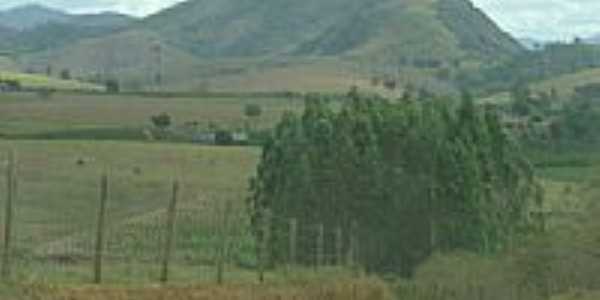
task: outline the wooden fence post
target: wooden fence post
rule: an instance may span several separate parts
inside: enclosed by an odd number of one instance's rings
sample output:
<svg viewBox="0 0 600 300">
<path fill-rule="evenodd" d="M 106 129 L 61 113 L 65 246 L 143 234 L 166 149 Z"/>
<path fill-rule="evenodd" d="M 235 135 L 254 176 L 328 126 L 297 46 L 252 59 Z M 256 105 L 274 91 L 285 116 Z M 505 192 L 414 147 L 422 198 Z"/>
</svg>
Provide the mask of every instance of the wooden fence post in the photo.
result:
<svg viewBox="0 0 600 300">
<path fill-rule="evenodd" d="M 6 280 L 11 276 L 11 262 L 13 223 L 14 202 L 16 197 L 18 180 L 16 171 L 17 167 L 17 159 L 15 150 L 9 151 L 8 164 L 6 172 L 7 194 L 5 206 L 4 223 L 4 239 L 1 277 Z"/>
<path fill-rule="evenodd" d="M 324 264 L 324 238 L 325 240 L 324 233 L 324 226 L 322 223 L 318 225 L 317 230 L 316 251 L 317 249 L 316 258 L 316 267 L 317 269 L 323 266 Z"/>
<path fill-rule="evenodd" d="M 335 244 L 336 250 L 335 248 L 336 264 L 338 266 L 343 266 L 343 233 L 342 228 L 343 227 L 339 226 L 336 228 L 335 237 Z"/>
<path fill-rule="evenodd" d="M 160 280 L 163 283 L 167 283 L 169 276 L 169 265 L 174 245 L 175 239 L 175 234 L 177 211 L 177 203 L 179 195 L 180 189 L 180 184 L 178 180 L 175 180 L 172 185 L 172 192 L 170 202 L 168 207 L 167 216 L 167 220 L 166 237 L 163 252 L 162 268 Z"/>
<path fill-rule="evenodd" d="M 262 222 L 262 238 L 260 242 L 260 251 L 258 259 L 259 259 L 259 282 L 264 283 L 264 275 L 266 266 L 269 260 L 269 256 L 268 252 L 270 251 L 268 243 L 270 239 L 271 216 L 271 212 L 268 208 L 263 211 Z"/>
<path fill-rule="evenodd" d="M 105 224 L 106 212 L 107 204 L 109 196 L 109 187 L 108 176 L 106 172 L 101 176 L 100 189 L 100 200 L 98 212 L 97 222 L 96 243 L 95 248 L 94 271 L 94 283 L 99 284 L 102 282 L 102 272 L 103 254 L 105 246 Z"/>
<path fill-rule="evenodd" d="M 221 210 L 221 222 L 219 232 L 219 241 L 217 259 L 217 282 L 220 286 L 224 280 L 224 275 L 226 260 L 228 256 L 228 236 L 230 233 L 230 227 L 229 223 L 231 214 L 232 214 L 233 206 L 231 201 L 227 201 L 225 204 L 225 208 Z"/>
<path fill-rule="evenodd" d="M 297 263 L 297 240 L 298 224 L 297 219 L 293 218 L 289 220 L 289 266 L 292 267 L 296 265 Z"/>
<path fill-rule="evenodd" d="M 349 243 L 348 248 L 347 259 L 348 267 L 353 268 L 354 268 L 357 263 L 358 249 L 358 245 L 357 232 L 358 226 L 356 222 L 357 221 L 352 221 L 351 226 L 351 228 L 349 234 Z"/>
</svg>

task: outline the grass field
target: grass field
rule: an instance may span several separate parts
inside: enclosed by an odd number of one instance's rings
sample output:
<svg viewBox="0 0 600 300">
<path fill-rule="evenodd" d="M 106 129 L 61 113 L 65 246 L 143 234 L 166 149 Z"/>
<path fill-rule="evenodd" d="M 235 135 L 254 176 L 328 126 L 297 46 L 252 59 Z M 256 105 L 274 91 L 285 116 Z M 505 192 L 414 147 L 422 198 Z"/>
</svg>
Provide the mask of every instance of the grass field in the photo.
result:
<svg viewBox="0 0 600 300">
<path fill-rule="evenodd" d="M 575 87 L 582 86 L 587 84 L 596 83 L 600 83 L 600 69 L 596 68 L 577 72 L 573 74 L 568 74 L 544 81 L 535 85 L 533 90 L 550 92 L 552 88 L 556 89 L 561 96 L 566 97 L 570 97 L 573 95 Z"/>
<path fill-rule="evenodd" d="M 19 82 L 22 88 L 29 89 L 43 89 L 66 90 L 89 91 L 102 91 L 106 88 L 98 85 L 74 80 L 63 80 L 42 75 L 0 71 L 0 80 L 15 80 Z"/>
<path fill-rule="evenodd" d="M 49 99 L 42 99 L 32 93 L 0 95 L 0 133 L 8 136 L 44 134 L 54 132 L 63 137 L 76 136 L 80 139 L 85 138 L 85 132 L 91 132 L 88 138 L 92 138 L 94 132 L 109 131 L 106 135 L 110 138 L 112 130 L 117 138 L 124 131 L 127 136 L 143 137 L 142 130 L 151 126 L 150 117 L 164 112 L 170 114 L 177 125 L 181 125 L 186 122 L 198 122 L 200 126 L 206 128 L 210 122 L 227 129 L 244 128 L 245 123 L 244 108 L 246 104 L 259 104 L 263 110 L 262 115 L 254 120 L 247 121 L 255 128 L 272 128 L 285 111 L 302 109 L 304 101 L 287 98 L 226 97 L 202 98 L 160 98 L 126 95 L 102 95 L 68 94 L 57 93 Z"/>
</svg>

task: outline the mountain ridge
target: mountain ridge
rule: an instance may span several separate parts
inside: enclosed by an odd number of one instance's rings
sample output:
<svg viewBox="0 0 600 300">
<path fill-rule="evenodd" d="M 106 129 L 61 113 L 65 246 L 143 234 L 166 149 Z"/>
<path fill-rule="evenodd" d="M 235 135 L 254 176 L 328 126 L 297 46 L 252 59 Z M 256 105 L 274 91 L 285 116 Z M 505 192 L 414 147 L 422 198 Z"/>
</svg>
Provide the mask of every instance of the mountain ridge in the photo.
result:
<svg viewBox="0 0 600 300">
<path fill-rule="evenodd" d="M 51 24 L 65 24 L 85 26 L 123 26 L 128 25 L 137 18 L 131 16 L 114 12 L 107 12 L 80 14 L 73 14 L 60 10 L 37 4 L 28 4 L 0 11 L 0 26 L 21 31 L 28 31 Z"/>
</svg>

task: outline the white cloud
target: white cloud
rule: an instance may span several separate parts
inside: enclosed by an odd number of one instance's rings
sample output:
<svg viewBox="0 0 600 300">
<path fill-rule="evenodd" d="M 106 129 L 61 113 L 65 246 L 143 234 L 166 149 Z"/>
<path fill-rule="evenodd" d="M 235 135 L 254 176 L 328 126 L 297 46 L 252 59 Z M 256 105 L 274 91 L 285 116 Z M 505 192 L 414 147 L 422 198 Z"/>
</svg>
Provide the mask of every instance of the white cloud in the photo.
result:
<svg viewBox="0 0 600 300">
<path fill-rule="evenodd" d="M 504 29 L 519 37 L 531 37 L 555 40 L 567 40 L 577 36 L 587 36 L 600 33 L 600 19 L 597 15 L 600 10 L 600 1 L 596 0 L 473 0 L 475 4 L 486 12 Z"/>
<path fill-rule="evenodd" d="M 114 11 L 139 16 L 143 16 L 154 13 L 160 10 L 185 0 L 1 0 L 0 9 L 10 8 L 16 6 L 35 3 L 76 13 L 80 13 L 106 11 Z"/>
</svg>

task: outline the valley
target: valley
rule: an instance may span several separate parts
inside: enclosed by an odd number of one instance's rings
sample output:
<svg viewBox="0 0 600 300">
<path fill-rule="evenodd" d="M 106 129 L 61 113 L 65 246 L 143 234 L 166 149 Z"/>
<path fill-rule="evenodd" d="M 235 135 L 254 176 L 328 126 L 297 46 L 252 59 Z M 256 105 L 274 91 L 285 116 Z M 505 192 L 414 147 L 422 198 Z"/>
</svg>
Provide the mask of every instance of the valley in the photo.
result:
<svg viewBox="0 0 600 300">
<path fill-rule="evenodd" d="M 455 300 L 544 300 L 595 299 L 600 283 L 598 203 L 600 160 L 600 46 L 593 35 L 554 41 L 514 34 L 514 27 L 500 27 L 477 0 L 187 0 L 141 15 L 125 15 L 123 1 L 103 9 L 79 10 L 83 6 L 26 4 L 0 11 L 0 300 L 206 299 Z"/>
</svg>

